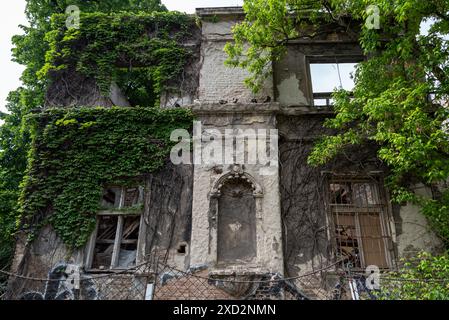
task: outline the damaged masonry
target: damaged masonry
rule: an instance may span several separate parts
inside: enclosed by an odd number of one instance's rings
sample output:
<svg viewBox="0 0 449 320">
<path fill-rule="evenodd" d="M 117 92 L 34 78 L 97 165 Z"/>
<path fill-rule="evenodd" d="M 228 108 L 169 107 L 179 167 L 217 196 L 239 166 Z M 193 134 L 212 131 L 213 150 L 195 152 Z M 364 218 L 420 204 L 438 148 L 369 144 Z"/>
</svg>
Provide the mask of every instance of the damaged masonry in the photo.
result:
<svg viewBox="0 0 449 320">
<path fill-rule="evenodd" d="M 357 149 L 320 168 L 307 166 L 307 157 L 317 138 L 328 130 L 323 127 L 324 120 L 332 115 L 330 91 L 339 83 L 328 83 L 334 79 L 347 79 L 356 64 L 365 59 L 359 46 L 343 29 L 328 26 L 317 38 L 291 42 L 283 59 L 272 64 L 272 75 L 256 96 L 243 84 L 248 75 L 245 70 L 226 68 L 224 45 L 232 39 L 231 27 L 244 19 L 243 9 L 233 7 L 196 9 L 202 25 L 192 27 L 192 37 L 184 45 L 196 52 L 185 70 L 182 86 L 162 92 L 160 102 L 161 109 L 187 108 L 191 110 L 203 135 L 215 132 L 216 140 L 201 139 L 202 158 L 176 150 L 173 163 L 168 161 L 163 169 L 147 174 L 140 185 L 104 185 L 95 229 L 84 248 L 71 252 L 50 226 L 45 226 L 30 244 L 23 234 L 17 243 L 8 291 L 10 299 L 133 299 L 137 300 L 214 299 L 353 299 L 369 290 L 362 281 L 367 267 L 376 266 L 381 270 L 395 269 L 400 258 L 425 250 L 437 253 L 444 247 L 414 204 L 391 205 L 383 180 L 387 169 L 376 157 L 376 148 Z M 268 138 L 275 131 L 275 143 L 269 139 L 246 144 L 230 157 L 221 154 L 221 140 L 232 132 L 264 132 Z M 82 92 L 83 105 L 96 106 L 130 105 L 118 87 L 113 86 L 107 104 L 90 91 Z M 186 137 L 182 150 L 189 151 L 191 135 L 187 130 L 173 135 L 174 142 Z M 51 104 L 75 105 L 69 94 L 52 98 Z M 418 184 L 416 193 L 428 196 L 431 191 Z M 250 159 L 261 150 L 266 159 Z M 357 273 L 363 275 L 358 279 L 345 276 Z M 233 150 L 235 141 L 232 137 L 227 144 Z"/>
</svg>

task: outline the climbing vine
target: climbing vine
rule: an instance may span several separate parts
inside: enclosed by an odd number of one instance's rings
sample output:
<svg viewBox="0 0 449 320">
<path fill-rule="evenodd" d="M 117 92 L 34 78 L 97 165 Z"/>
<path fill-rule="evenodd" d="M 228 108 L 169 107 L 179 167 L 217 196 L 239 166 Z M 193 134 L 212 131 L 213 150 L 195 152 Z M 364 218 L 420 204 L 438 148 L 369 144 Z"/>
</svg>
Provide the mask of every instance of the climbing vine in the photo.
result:
<svg viewBox="0 0 449 320">
<path fill-rule="evenodd" d="M 101 194 L 104 185 L 128 183 L 140 179 L 164 166 L 173 143 L 169 139 L 172 130 L 180 128 L 190 129 L 192 118 L 190 111 L 185 109 L 164 110 L 156 108 L 125 108 L 121 107 L 105 108 L 82 107 L 70 109 L 52 109 L 30 116 L 33 125 L 32 146 L 29 165 L 20 202 L 25 231 L 36 231 L 41 226 L 50 224 L 67 245 L 72 248 L 83 246 L 94 228 L 96 213 L 99 209 Z"/>
<path fill-rule="evenodd" d="M 182 72 L 191 52 L 183 46 L 183 42 L 190 37 L 195 24 L 194 19 L 185 14 L 174 12 L 128 13 L 88 13 L 80 15 L 80 29 L 72 28 L 68 29 L 65 25 L 67 16 L 60 14 L 52 16 L 52 31 L 48 32 L 46 36 L 50 48 L 46 55 L 46 62 L 44 66 L 39 72 L 40 77 L 58 81 L 58 76 L 64 71 L 75 72 L 94 79 L 102 94 L 107 96 L 113 82 L 119 86 L 133 105 L 153 106 L 157 104 L 160 92 L 173 84 Z"/>
</svg>

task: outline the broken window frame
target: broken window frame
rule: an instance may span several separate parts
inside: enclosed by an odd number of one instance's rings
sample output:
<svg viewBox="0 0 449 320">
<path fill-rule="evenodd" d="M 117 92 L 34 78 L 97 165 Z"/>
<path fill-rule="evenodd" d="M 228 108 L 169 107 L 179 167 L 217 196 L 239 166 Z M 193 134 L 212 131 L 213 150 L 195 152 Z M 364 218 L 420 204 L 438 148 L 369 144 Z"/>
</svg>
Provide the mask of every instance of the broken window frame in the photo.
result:
<svg viewBox="0 0 449 320">
<path fill-rule="evenodd" d="M 350 215 L 354 215 L 356 238 L 359 250 L 360 266 L 353 265 L 351 269 L 356 270 L 364 271 L 368 266 L 365 260 L 365 254 L 363 246 L 363 241 L 371 237 L 362 235 L 360 216 L 374 214 L 378 216 L 380 227 L 380 234 L 373 238 L 382 239 L 384 259 L 385 259 L 385 266 L 378 265 L 380 270 L 389 270 L 394 268 L 395 256 L 393 248 L 394 230 L 394 226 L 388 192 L 384 185 L 382 176 L 377 173 L 367 176 L 349 174 L 347 175 L 328 173 L 326 171 L 327 177 L 325 185 L 327 220 L 329 241 L 330 239 L 332 243 L 332 250 L 335 261 L 340 262 L 342 251 L 339 247 L 336 216 Z M 332 203 L 330 186 L 337 183 L 344 184 L 362 184 L 364 183 L 375 184 L 377 190 L 379 203 L 365 206 L 359 206 L 355 204 L 338 204 Z M 345 260 L 343 264 L 349 262 Z"/>
<path fill-rule="evenodd" d="M 352 63 L 357 64 L 367 59 L 363 56 L 357 55 L 331 55 L 333 56 L 325 55 L 312 55 L 306 57 L 307 65 L 308 89 L 311 99 L 311 105 L 317 108 L 331 108 L 333 104 L 332 101 L 333 101 L 332 96 L 333 92 L 314 92 L 313 87 L 313 82 L 311 68 L 311 64 L 337 64 Z M 325 100 L 326 104 L 324 105 L 317 105 L 315 100 Z"/>
<path fill-rule="evenodd" d="M 91 236 L 87 248 L 87 252 L 85 266 L 86 272 L 100 272 L 105 273 L 119 270 L 126 270 L 133 267 L 120 267 L 119 262 L 121 247 L 125 240 L 123 238 L 123 228 L 125 223 L 125 219 L 129 217 L 140 217 L 136 253 L 136 257 L 134 267 L 138 265 L 141 261 L 141 252 L 143 252 L 143 247 L 144 243 L 143 238 L 145 234 L 145 224 L 143 210 L 132 210 L 127 213 L 126 208 L 133 208 L 133 206 L 129 207 L 125 207 L 125 202 L 127 187 L 112 187 L 120 190 L 120 197 L 119 204 L 116 208 L 112 208 L 105 210 L 100 210 L 97 214 L 97 221 L 95 229 Z M 114 239 L 113 250 L 109 268 L 101 269 L 92 267 L 94 262 L 95 250 L 97 244 L 100 219 L 105 216 L 117 217 L 116 228 Z M 144 191 L 143 187 L 137 187 L 139 191 L 138 199 L 138 203 L 142 205 Z"/>
</svg>

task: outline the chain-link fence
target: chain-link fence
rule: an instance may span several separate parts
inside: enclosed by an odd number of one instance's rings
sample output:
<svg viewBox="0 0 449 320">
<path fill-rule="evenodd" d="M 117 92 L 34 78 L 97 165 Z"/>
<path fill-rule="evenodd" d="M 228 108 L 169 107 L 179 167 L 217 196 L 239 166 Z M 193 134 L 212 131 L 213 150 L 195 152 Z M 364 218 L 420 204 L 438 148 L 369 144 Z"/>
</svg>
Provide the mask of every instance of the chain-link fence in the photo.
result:
<svg viewBox="0 0 449 320">
<path fill-rule="evenodd" d="M 82 275 L 79 280 L 69 275 L 63 275 L 57 278 L 41 279 L 25 278 L 14 276 L 9 277 L 8 285 L 3 295 L 2 299 L 13 300 L 142 300 L 145 298 L 146 286 L 148 282 L 147 277 L 130 274 L 122 273 L 120 274 L 110 274 L 98 276 L 90 275 Z"/>
<path fill-rule="evenodd" d="M 272 273 L 264 274 L 256 274 L 252 273 L 242 274 L 221 274 L 217 273 L 213 274 L 209 274 L 209 270 L 201 268 L 184 272 L 166 265 L 159 270 L 158 276 L 155 278 L 154 299 L 158 300 L 259 300 L 303 300 L 308 298 L 290 281 L 283 279 L 280 275 Z"/>
<path fill-rule="evenodd" d="M 143 264 L 132 269 L 115 272 L 93 274 L 81 272 L 78 266 L 62 263 L 54 267 L 45 279 L 13 274 L 1 271 L 8 279 L 4 286 L 1 298 L 11 300 L 261 300 L 265 299 L 276 300 L 294 300 L 323 299 L 328 298 L 324 290 L 320 288 L 320 271 L 292 279 L 285 279 L 280 274 L 272 273 L 242 272 L 212 273 L 205 267 L 201 267 L 183 271 L 166 264 L 153 262 Z"/>
<path fill-rule="evenodd" d="M 163 263 L 146 263 L 132 269 L 115 272 L 98 274 L 86 273 L 81 272 L 78 266 L 62 263 L 53 268 L 46 279 L 34 278 L 29 276 L 17 275 L 2 271 L 0 273 L 9 278 L 0 290 L 1 299 L 12 300 L 356 300 L 377 299 L 378 295 L 367 283 L 371 280 L 364 274 L 336 268 L 336 264 L 294 278 L 284 278 L 280 275 L 275 273 L 234 272 L 211 272 L 205 266 L 184 271 Z M 407 280 L 383 276 L 380 285 L 390 288 L 403 285 Z M 419 282 L 411 279 L 419 292 L 420 285 L 427 290 L 432 287 L 432 281 Z M 443 283 L 449 288 L 449 280 Z M 435 285 L 441 285 L 441 281 L 435 281 Z"/>
</svg>

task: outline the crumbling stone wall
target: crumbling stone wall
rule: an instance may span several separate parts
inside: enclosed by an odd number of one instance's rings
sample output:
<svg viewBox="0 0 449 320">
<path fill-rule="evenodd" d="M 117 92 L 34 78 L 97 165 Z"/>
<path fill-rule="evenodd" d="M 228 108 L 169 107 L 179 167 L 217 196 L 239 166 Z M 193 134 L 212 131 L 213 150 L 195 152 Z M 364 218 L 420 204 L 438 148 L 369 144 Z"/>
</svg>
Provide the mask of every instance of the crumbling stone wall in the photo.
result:
<svg viewBox="0 0 449 320">
<path fill-rule="evenodd" d="M 280 219 L 279 178 L 277 170 L 270 175 L 264 175 L 262 169 L 266 168 L 265 164 L 224 164 L 220 161 L 220 164 L 206 163 L 195 165 L 194 180 L 192 229 L 191 266 L 207 264 L 213 268 L 232 269 L 239 271 L 246 271 L 250 269 L 256 272 L 266 272 L 270 271 L 282 273 L 283 269 L 282 246 L 282 237 Z M 238 259 L 224 265 L 217 263 L 217 224 L 219 224 L 214 206 L 216 194 L 225 180 L 234 176 L 249 179 L 254 185 L 254 195 L 256 203 L 256 246 L 257 256 L 249 263 L 238 263 Z M 275 129 L 276 121 L 273 111 L 277 110 L 277 104 L 257 104 L 231 104 L 227 105 L 215 104 L 194 105 L 193 110 L 197 118 L 201 120 L 203 127 L 202 131 L 209 129 L 218 129 L 223 136 L 226 129 L 239 130 L 254 129 L 262 129 L 266 130 Z"/>
<path fill-rule="evenodd" d="M 426 251 L 436 255 L 440 254 L 445 251 L 444 244 L 442 240 L 435 233 L 424 215 L 420 212 L 420 208 L 417 206 L 409 203 L 407 204 L 393 206 L 393 216 L 394 214 L 396 248 L 398 257 L 403 258 L 415 257 L 420 251 Z M 416 185 L 414 188 L 414 192 L 430 199 L 433 195 L 431 189 L 421 185 Z"/>
</svg>

